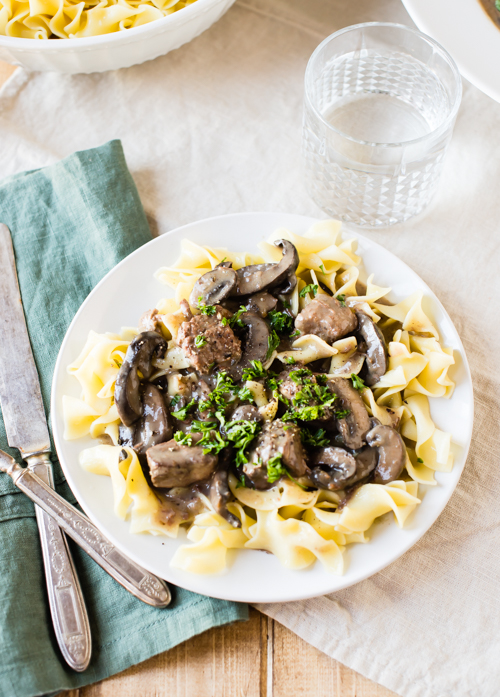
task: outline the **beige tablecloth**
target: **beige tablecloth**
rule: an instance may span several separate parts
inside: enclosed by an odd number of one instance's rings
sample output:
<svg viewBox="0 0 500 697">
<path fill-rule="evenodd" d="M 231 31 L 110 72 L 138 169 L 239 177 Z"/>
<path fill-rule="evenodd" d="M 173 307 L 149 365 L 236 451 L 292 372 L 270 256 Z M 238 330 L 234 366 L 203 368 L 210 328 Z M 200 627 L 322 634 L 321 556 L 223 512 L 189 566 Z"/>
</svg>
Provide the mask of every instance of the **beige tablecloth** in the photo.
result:
<svg viewBox="0 0 500 697">
<path fill-rule="evenodd" d="M 473 373 L 477 414 L 470 456 L 457 491 L 436 524 L 415 547 L 383 572 L 343 592 L 309 601 L 259 607 L 321 650 L 405 697 L 497 697 L 500 693 L 500 555 L 499 394 L 500 290 L 498 201 L 500 188 L 500 106 L 467 83 L 439 194 L 420 218 L 389 230 L 366 233 L 401 257 L 430 285 L 449 311 L 464 342 Z M 308 56 L 322 39 L 342 26 L 376 19 L 412 23 L 399 0 L 239 0 L 224 18 L 192 43 L 156 61 L 125 70 L 101 75 L 66 76 L 17 72 L 0 94 L 0 172 L 1 176 L 52 162 L 78 149 L 85 149 L 116 137 L 122 138 L 126 156 L 154 231 L 160 233 L 197 219 L 230 212 L 260 210 L 322 215 L 305 193 L 301 179 L 300 142 L 303 75 Z"/>
</svg>

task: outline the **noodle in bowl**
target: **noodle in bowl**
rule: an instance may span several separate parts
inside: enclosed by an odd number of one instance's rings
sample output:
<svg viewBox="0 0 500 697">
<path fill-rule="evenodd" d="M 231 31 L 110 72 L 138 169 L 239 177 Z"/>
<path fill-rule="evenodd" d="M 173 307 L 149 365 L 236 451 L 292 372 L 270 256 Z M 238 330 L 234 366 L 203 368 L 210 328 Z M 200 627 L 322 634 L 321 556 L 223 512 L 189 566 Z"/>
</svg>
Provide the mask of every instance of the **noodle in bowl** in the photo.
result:
<svg viewBox="0 0 500 697">
<path fill-rule="evenodd" d="M 192 4 L 187 6 L 178 11 L 143 25 L 116 32 L 84 38 L 56 39 L 40 40 L 0 35 L 0 60 L 32 70 L 43 71 L 51 71 L 70 74 L 100 72 L 128 67 L 156 58 L 189 42 L 216 22 L 233 4 L 235 0 L 197 0 Z"/>
</svg>

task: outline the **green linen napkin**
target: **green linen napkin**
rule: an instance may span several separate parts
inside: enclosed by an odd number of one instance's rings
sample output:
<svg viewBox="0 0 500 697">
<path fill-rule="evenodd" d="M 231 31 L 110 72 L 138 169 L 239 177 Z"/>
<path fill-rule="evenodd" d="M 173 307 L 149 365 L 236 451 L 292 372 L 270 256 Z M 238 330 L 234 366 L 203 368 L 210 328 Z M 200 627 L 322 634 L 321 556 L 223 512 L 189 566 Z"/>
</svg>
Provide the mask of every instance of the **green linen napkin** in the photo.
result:
<svg viewBox="0 0 500 697">
<path fill-rule="evenodd" d="M 152 238 L 135 185 L 126 165 L 120 141 L 114 140 L 101 147 L 77 153 L 52 166 L 14 176 L 0 182 L 0 218 L 11 230 L 23 303 L 47 414 L 49 409 L 50 386 L 56 357 L 67 327 L 82 302 L 99 280 L 124 257 Z M 28 697 L 76 688 L 102 679 L 167 649 L 211 627 L 247 618 L 247 606 L 197 595 L 179 588 L 172 588 L 174 601 L 168 609 L 158 610 L 143 604 L 123 589 L 75 545 L 71 544 L 89 614 L 93 640 L 93 656 L 89 668 L 82 674 L 73 673 L 60 658 L 49 615 L 41 555 L 33 505 L 12 483 L 8 477 L 0 474 L 0 696 L 5 697 Z M 58 491 L 71 501 L 75 502 L 54 455 L 54 472 Z M 8 448 L 3 422 L 0 418 L 0 448 L 19 459 L 18 453 Z"/>
</svg>

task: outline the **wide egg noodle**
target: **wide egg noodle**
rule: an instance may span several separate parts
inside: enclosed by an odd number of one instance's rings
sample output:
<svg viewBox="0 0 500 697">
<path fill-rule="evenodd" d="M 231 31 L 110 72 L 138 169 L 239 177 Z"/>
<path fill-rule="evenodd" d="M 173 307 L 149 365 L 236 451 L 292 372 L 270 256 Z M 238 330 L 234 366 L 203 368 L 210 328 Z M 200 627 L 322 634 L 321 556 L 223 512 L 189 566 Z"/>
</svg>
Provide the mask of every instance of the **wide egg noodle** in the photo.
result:
<svg viewBox="0 0 500 697">
<path fill-rule="evenodd" d="M 402 528 L 408 517 L 421 501 L 417 498 L 418 484 L 412 481 L 408 482 L 397 480 L 386 485 L 374 484 L 365 484 L 358 488 L 346 506 L 342 509 L 338 522 L 339 529 L 346 532 L 366 532 L 377 518 L 392 510 L 398 525 Z"/>
<path fill-rule="evenodd" d="M 88 37 L 112 33 L 143 25 L 177 11 L 196 1 L 194 0 L 155 0 L 140 2 L 133 0 L 102 0 L 98 2 L 91 0 L 75 3 L 70 0 L 31 0 L 27 3 L 16 0 L 0 0 L 0 34 L 13 37 L 45 40 L 55 38 L 63 39 Z"/>
<path fill-rule="evenodd" d="M 381 390 L 384 390 L 382 402 L 396 392 L 400 392 L 408 386 L 409 382 L 421 373 L 428 364 L 428 358 L 420 353 L 410 352 L 404 343 L 396 341 L 389 342 L 388 351 L 389 355 L 388 370 L 374 386 L 375 393 L 378 401 L 382 395 Z"/>
<path fill-rule="evenodd" d="M 197 515 L 193 524 L 187 534 L 187 538 L 194 544 L 188 545 L 183 545 L 176 550 L 171 562 L 171 566 L 193 573 L 205 575 L 219 574 L 225 570 L 227 565 L 227 553 L 229 549 L 243 549 L 250 536 L 249 527 L 255 524 L 255 520 L 249 517 L 241 507 L 230 504 L 231 512 L 239 517 L 242 524 L 240 528 L 235 528 L 213 511 Z"/>
<path fill-rule="evenodd" d="M 251 538 L 245 544 L 245 548 L 250 549 L 265 550 L 274 554 L 285 568 L 294 569 L 301 569 L 310 565 L 317 559 L 321 562 L 327 571 L 336 574 L 343 574 L 343 562 L 342 549 L 332 540 L 327 540 L 323 537 L 307 522 L 293 518 L 283 519 L 277 510 L 266 511 L 258 510 L 257 515 L 257 523 L 250 528 Z"/>
<path fill-rule="evenodd" d="M 337 349 L 329 345 L 322 339 L 316 335 L 310 334 L 301 336 L 294 341 L 290 350 L 277 353 L 277 357 L 281 362 L 286 363 L 291 359 L 294 361 L 306 364 L 319 359 L 331 357 L 338 353 Z"/>
<path fill-rule="evenodd" d="M 115 426 L 110 432 L 111 438 L 117 431 L 119 419 L 114 402 L 114 385 L 127 348 L 130 342 L 119 335 L 98 334 L 91 331 L 83 350 L 76 360 L 68 368 L 68 373 L 74 376 L 81 385 L 81 398 L 63 396 L 62 405 L 63 420 L 65 425 L 64 438 L 70 440 L 90 435 L 95 438 L 103 434 L 108 427 Z"/>
<path fill-rule="evenodd" d="M 453 455 L 451 451 L 451 435 L 436 428 L 431 418 L 428 398 L 420 393 L 405 397 L 405 402 L 412 415 L 411 419 L 403 422 L 401 429 L 402 435 L 410 440 L 415 441 L 415 454 L 428 468 L 435 471 L 450 472 L 453 466 Z"/>
</svg>

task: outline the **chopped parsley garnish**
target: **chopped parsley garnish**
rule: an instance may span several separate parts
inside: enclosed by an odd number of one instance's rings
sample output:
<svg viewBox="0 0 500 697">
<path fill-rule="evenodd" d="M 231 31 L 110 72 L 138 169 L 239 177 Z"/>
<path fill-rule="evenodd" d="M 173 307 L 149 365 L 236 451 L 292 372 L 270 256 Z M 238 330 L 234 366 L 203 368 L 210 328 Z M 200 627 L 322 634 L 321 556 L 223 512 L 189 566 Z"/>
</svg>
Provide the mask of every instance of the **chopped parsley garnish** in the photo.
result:
<svg viewBox="0 0 500 697">
<path fill-rule="evenodd" d="M 280 339 L 276 332 L 272 330 L 269 335 L 268 340 L 268 350 L 266 356 L 266 361 L 270 358 L 275 349 L 279 346 Z"/>
<path fill-rule="evenodd" d="M 238 480 L 235 488 L 238 489 L 238 488 L 242 488 L 246 486 L 246 483 L 244 474 L 242 474 L 240 478 Z"/>
<path fill-rule="evenodd" d="M 353 373 L 351 375 L 351 380 L 354 388 L 359 391 L 362 392 L 365 388 L 365 384 L 363 380 L 357 375 Z"/>
<path fill-rule="evenodd" d="M 267 317 L 270 323 L 270 327 L 274 330 L 279 333 L 288 335 L 292 332 L 294 325 L 294 318 L 287 313 L 274 310 L 268 313 Z"/>
<path fill-rule="evenodd" d="M 282 458 L 281 453 L 272 458 L 270 458 L 267 464 L 267 468 L 268 482 L 273 483 L 279 479 L 283 475 L 287 473 L 285 468 L 282 462 Z"/>
<path fill-rule="evenodd" d="M 183 421 L 187 419 L 188 414 L 196 404 L 196 401 L 193 399 L 184 407 L 178 410 L 172 412 L 173 416 L 177 419 Z"/>
<path fill-rule="evenodd" d="M 340 294 L 336 296 L 336 298 L 340 303 L 341 305 L 345 307 L 346 306 L 345 297 L 346 297 L 345 294 Z"/>
<path fill-rule="evenodd" d="M 221 318 L 221 322 L 223 326 L 228 326 L 232 328 L 236 326 L 240 328 L 245 327 L 245 324 L 240 318 L 243 313 L 247 311 L 246 306 L 240 306 L 239 310 L 230 317 L 231 318 L 223 317 Z"/>
<path fill-rule="evenodd" d="M 244 322 L 240 318 L 243 313 L 247 312 L 246 306 L 240 306 L 237 312 L 230 317 L 228 321 L 230 327 L 238 326 L 238 327 L 242 328 L 246 326 Z"/>
<path fill-rule="evenodd" d="M 267 379 L 266 380 L 266 385 L 273 393 L 278 391 L 280 385 L 282 384 L 283 380 L 277 378 L 275 373 L 274 375 L 269 375 Z"/>
<path fill-rule="evenodd" d="M 271 457 L 267 463 L 267 467 L 268 483 L 274 483 L 284 475 L 285 475 L 292 481 L 296 484 L 303 489 L 307 488 L 297 482 L 290 474 L 286 468 L 283 464 L 282 459 L 282 455 L 278 454 L 272 458 Z"/>
<path fill-rule="evenodd" d="M 206 430 L 202 438 L 197 445 L 203 447 L 203 454 L 212 453 L 216 455 L 223 449 L 227 446 L 227 442 L 223 438 L 219 432 L 215 430 Z"/>
<path fill-rule="evenodd" d="M 193 442 L 193 438 L 190 434 L 186 434 L 181 431 L 176 431 L 174 435 L 174 440 L 181 445 L 191 447 Z"/>
<path fill-rule="evenodd" d="M 323 264 L 319 265 L 319 267 L 322 272 L 322 273 L 326 275 L 325 269 Z"/>
<path fill-rule="evenodd" d="M 299 293 L 299 296 L 304 299 L 307 294 L 311 294 L 315 297 L 317 294 L 319 286 L 316 284 L 309 284 L 304 287 Z"/>
<path fill-rule="evenodd" d="M 304 426 L 301 430 L 301 439 L 303 444 L 312 447 L 325 447 L 330 445 L 330 440 L 326 435 L 326 431 L 321 428 L 317 429 L 315 433 L 310 429 Z"/>
<path fill-rule="evenodd" d="M 322 375 L 314 376 L 310 370 L 306 368 L 300 368 L 289 372 L 289 379 L 299 387 L 290 403 L 280 395 L 279 398 L 287 404 L 288 408 L 282 418 L 283 421 L 314 421 L 325 416 L 325 410 L 332 407 L 337 397 L 335 393 L 331 392 L 325 384 L 327 381 Z"/>
<path fill-rule="evenodd" d="M 420 464 L 424 464 L 424 460 L 420 458 L 417 458 L 417 462 Z"/>
<path fill-rule="evenodd" d="M 217 376 L 216 385 L 212 392 L 208 395 L 207 399 L 199 402 L 199 411 L 210 411 L 214 412 L 221 409 L 224 411 L 225 407 L 230 403 L 235 401 L 240 388 L 236 387 L 233 380 L 226 371 L 220 371 Z"/>
<path fill-rule="evenodd" d="M 253 381 L 262 378 L 266 378 L 267 371 L 264 369 L 261 361 L 253 360 L 250 363 L 251 367 L 245 368 L 242 375 L 242 380 L 245 381 L 251 380 Z"/>
<path fill-rule="evenodd" d="M 235 463 L 238 468 L 249 461 L 245 451 L 262 427 L 256 422 L 243 420 L 228 422 L 225 426 L 225 431 L 227 440 L 232 443 L 236 451 L 235 459 Z"/>
<path fill-rule="evenodd" d="M 295 358 L 292 356 L 288 356 L 284 358 L 285 362 L 285 363 L 290 365 L 296 363 Z"/>
<path fill-rule="evenodd" d="M 338 410 L 334 412 L 336 418 L 340 420 L 341 419 L 345 418 L 351 413 L 350 410 L 346 409 L 342 410 Z"/>
<path fill-rule="evenodd" d="M 204 347 L 207 343 L 207 340 L 201 335 L 197 335 L 195 339 L 195 347 L 200 348 Z"/>
<path fill-rule="evenodd" d="M 302 378 L 312 376 L 312 372 L 306 368 L 301 368 L 290 372 L 289 376 L 292 381 L 297 385 L 302 384 L 303 381 Z"/>
<path fill-rule="evenodd" d="M 177 394 L 172 397 L 170 402 L 170 406 L 173 407 L 177 405 L 181 399 L 181 395 L 179 394 Z"/>
<path fill-rule="evenodd" d="M 204 303 L 203 302 L 203 297 L 199 295 L 198 300 L 198 310 L 199 308 L 201 314 L 208 316 L 213 316 L 216 312 L 216 307 L 213 305 L 208 305 Z"/>
<path fill-rule="evenodd" d="M 290 338 L 295 338 L 301 335 L 299 330 L 295 330 L 291 335 L 290 333 Z"/>
</svg>

